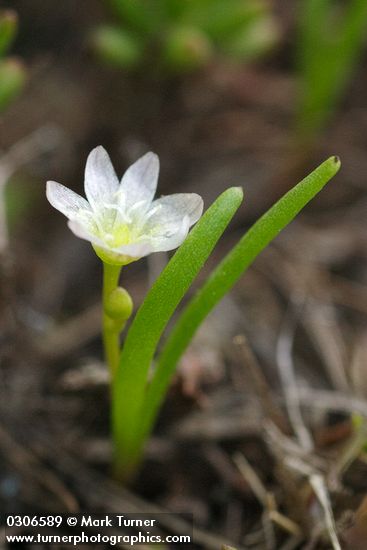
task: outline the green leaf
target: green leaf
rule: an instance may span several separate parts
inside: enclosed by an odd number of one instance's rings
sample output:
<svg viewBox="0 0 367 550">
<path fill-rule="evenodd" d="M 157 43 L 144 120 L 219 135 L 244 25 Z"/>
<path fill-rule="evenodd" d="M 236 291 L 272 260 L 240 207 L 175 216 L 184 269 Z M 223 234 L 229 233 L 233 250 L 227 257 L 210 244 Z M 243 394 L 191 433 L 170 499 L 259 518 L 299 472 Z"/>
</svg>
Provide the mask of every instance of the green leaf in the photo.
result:
<svg viewBox="0 0 367 550">
<path fill-rule="evenodd" d="M 178 361 L 189 344 L 196 331 L 208 314 L 234 285 L 259 254 L 297 215 L 303 208 L 339 170 L 341 161 L 336 157 L 332 157 L 327 160 L 285 195 L 262 216 L 248 231 L 226 256 L 212 273 L 202 287 L 186 307 L 176 322 L 163 348 L 151 383 L 147 391 L 144 409 L 144 416 L 141 420 L 140 427 L 140 439 L 141 445 L 148 435 L 167 390 Z"/>
<path fill-rule="evenodd" d="M 162 0 L 140 0 L 109 0 L 112 6 L 121 19 L 123 23 L 130 25 L 134 29 L 144 34 L 144 39 L 148 35 L 156 31 L 161 26 L 165 19 L 165 14 L 162 3 Z"/>
<path fill-rule="evenodd" d="M 0 111 L 4 109 L 15 97 L 22 89 L 26 80 L 26 72 L 22 63 L 17 60 L 8 58 L 4 61 L 0 62 Z"/>
<path fill-rule="evenodd" d="M 237 61 L 249 61 L 254 60 L 264 55 L 273 49 L 279 39 L 279 29 L 274 18 L 268 15 L 259 16 L 256 20 L 255 20 L 229 36 L 221 44 L 221 50 L 227 55 Z"/>
<path fill-rule="evenodd" d="M 17 29 L 17 25 L 18 21 L 17 16 L 15 12 L 11 10 L 5 10 L 0 12 L 0 56 L 4 55 L 10 46 L 15 36 Z"/>
<path fill-rule="evenodd" d="M 212 54 L 212 45 L 207 35 L 198 28 L 182 27 L 173 27 L 167 34 L 164 41 L 162 53 L 165 65 L 173 72 L 185 72 L 194 70 L 202 66 L 208 62 Z"/>
<path fill-rule="evenodd" d="M 301 137 L 311 140 L 323 126 L 336 108 L 360 57 L 365 41 L 367 25 L 367 2 L 363 0 L 352 0 L 344 6 L 337 6 L 331 0 L 303 0 L 300 22 L 300 33 L 298 55 L 298 59 L 300 74 L 300 98 L 297 117 L 297 128 Z"/>
<path fill-rule="evenodd" d="M 159 340 L 168 322 L 180 301 L 184 296 L 242 201 L 243 195 L 241 188 L 230 188 L 221 195 L 204 214 L 181 246 L 174 255 L 148 293 L 128 332 L 121 356 L 120 366 L 113 384 L 113 424 L 116 453 L 116 459 L 122 469 L 129 468 L 126 462 L 133 463 L 136 459 L 134 451 L 138 427 L 137 423 L 141 415 L 148 374 Z"/>
<path fill-rule="evenodd" d="M 262 2 L 257 0 L 253 0 L 245 2 L 242 0 L 193 0 L 186 2 L 186 9 L 182 19 L 183 22 L 200 27 L 209 34 L 212 39 L 217 40 L 227 39 L 234 33 L 244 28 L 253 21 L 267 13 L 268 9 L 266 5 Z"/>
<path fill-rule="evenodd" d="M 178 21 L 187 8 L 187 4 L 191 1 L 189 0 L 185 0 L 185 3 L 181 0 L 163 0 L 163 7 L 170 21 Z"/>
<path fill-rule="evenodd" d="M 121 28 L 106 25 L 98 28 L 92 35 L 92 42 L 96 52 L 102 61 L 113 66 L 130 69 L 135 67 L 142 61 L 144 53 L 144 42 L 133 34 Z"/>
</svg>

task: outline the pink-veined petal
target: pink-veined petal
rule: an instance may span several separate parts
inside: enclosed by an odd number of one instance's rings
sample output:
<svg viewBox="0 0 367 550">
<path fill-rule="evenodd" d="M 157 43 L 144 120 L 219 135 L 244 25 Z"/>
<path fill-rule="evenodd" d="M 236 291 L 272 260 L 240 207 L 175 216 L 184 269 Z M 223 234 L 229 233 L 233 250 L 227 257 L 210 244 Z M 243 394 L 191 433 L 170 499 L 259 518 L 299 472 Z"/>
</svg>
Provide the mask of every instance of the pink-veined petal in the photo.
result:
<svg viewBox="0 0 367 550">
<path fill-rule="evenodd" d="M 174 231 L 167 230 L 161 234 L 157 234 L 151 238 L 153 248 L 155 252 L 164 251 L 169 251 L 178 248 L 186 238 L 191 224 L 189 217 L 185 216 L 181 221 L 180 225 L 177 228 L 176 226 Z"/>
<path fill-rule="evenodd" d="M 108 154 L 102 146 L 99 146 L 92 150 L 88 157 L 85 170 L 85 192 L 88 200 L 93 208 L 96 209 L 104 204 L 112 202 L 119 187 L 119 182 Z"/>
<path fill-rule="evenodd" d="M 58 210 L 68 218 L 71 219 L 76 219 L 81 210 L 90 211 L 90 204 L 82 197 L 70 189 L 54 181 L 48 181 L 46 187 L 46 196 L 51 205 Z"/>
<path fill-rule="evenodd" d="M 155 226 L 177 224 L 179 227 L 184 217 L 188 217 L 190 226 L 194 224 L 201 217 L 203 209 L 203 200 L 198 194 L 192 193 L 177 193 L 179 194 L 168 195 L 156 200 L 152 203 L 150 211 L 148 211 L 147 216 L 148 218 L 145 224 L 146 229 L 154 229 Z"/>
<path fill-rule="evenodd" d="M 159 172 L 159 159 L 157 155 L 151 152 L 148 152 L 129 167 L 122 178 L 120 186 L 120 202 L 127 210 L 138 203 L 149 203 L 153 200 L 157 187 Z"/>
<path fill-rule="evenodd" d="M 69 220 L 68 225 L 70 229 L 76 236 L 80 238 L 88 241 L 97 246 L 101 246 L 105 247 L 106 246 L 100 238 L 99 238 L 92 232 L 88 230 L 88 227 L 79 221 L 75 220 Z"/>
</svg>

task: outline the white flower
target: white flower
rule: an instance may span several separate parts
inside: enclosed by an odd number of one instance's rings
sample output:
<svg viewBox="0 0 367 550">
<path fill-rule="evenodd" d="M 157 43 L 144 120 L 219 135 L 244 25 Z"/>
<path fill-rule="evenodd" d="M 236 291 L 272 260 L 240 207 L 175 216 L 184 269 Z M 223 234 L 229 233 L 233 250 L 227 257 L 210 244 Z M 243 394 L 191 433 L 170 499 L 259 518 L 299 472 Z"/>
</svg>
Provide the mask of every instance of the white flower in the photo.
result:
<svg viewBox="0 0 367 550">
<path fill-rule="evenodd" d="M 202 198 L 198 194 L 181 193 L 167 196 L 154 200 L 159 172 L 159 160 L 156 154 L 149 152 L 129 167 L 119 183 L 107 152 L 100 145 L 90 153 L 86 163 L 85 176 L 85 192 L 87 200 L 59 183 L 48 180 L 46 194 L 49 202 L 69 219 L 68 225 L 75 235 L 91 242 L 97 254 L 107 263 L 123 265 L 154 252 L 171 250 L 178 247 L 186 238 L 189 228 L 200 218 L 203 208 Z"/>
</svg>

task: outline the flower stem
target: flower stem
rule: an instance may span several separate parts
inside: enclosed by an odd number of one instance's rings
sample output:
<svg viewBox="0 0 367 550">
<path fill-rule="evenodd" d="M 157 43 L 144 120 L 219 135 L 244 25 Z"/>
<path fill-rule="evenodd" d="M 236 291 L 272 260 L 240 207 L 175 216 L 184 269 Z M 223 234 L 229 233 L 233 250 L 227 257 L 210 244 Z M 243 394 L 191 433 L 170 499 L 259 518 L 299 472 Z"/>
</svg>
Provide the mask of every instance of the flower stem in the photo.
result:
<svg viewBox="0 0 367 550">
<path fill-rule="evenodd" d="M 120 331 L 121 329 L 106 311 L 106 307 L 107 301 L 111 293 L 118 287 L 118 283 L 121 270 L 121 266 L 111 265 L 103 262 L 103 341 L 106 359 L 110 370 L 112 384 L 119 364 L 120 347 L 119 338 Z"/>
</svg>

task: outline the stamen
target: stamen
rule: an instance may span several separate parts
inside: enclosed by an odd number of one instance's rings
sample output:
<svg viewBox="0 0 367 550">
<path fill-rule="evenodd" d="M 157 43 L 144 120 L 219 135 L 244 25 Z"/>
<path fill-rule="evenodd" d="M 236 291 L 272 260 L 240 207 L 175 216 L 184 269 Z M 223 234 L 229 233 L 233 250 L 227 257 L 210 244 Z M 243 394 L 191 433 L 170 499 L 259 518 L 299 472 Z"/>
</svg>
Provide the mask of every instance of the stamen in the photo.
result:
<svg viewBox="0 0 367 550">
<path fill-rule="evenodd" d="M 120 216 L 124 222 L 129 223 L 131 223 L 131 219 L 127 214 L 125 210 L 121 207 L 121 205 L 110 203 L 108 203 L 104 205 L 104 206 L 109 209 L 114 210 L 120 214 Z"/>
<path fill-rule="evenodd" d="M 129 212 L 134 212 L 138 210 L 142 210 L 142 212 L 145 215 L 146 212 L 149 207 L 150 203 L 149 202 L 145 200 L 140 200 L 142 201 L 139 201 L 130 207 Z M 143 209 L 144 207 L 144 211 Z"/>
<path fill-rule="evenodd" d="M 152 217 L 157 211 L 161 209 L 162 205 L 157 205 L 154 207 L 146 214 L 145 219 L 146 220 Z"/>
<path fill-rule="evenodd" d="M 104 232 L 103 228 L 101 224 L 96 216 L 94 212 L 87 210 L 80 210 L 79 214 L 83 215 L 88 218 L 89 216 L 89 221 L 91 221 L 97 228 L 99 234 L 102 235 Z"/>
</svg>

